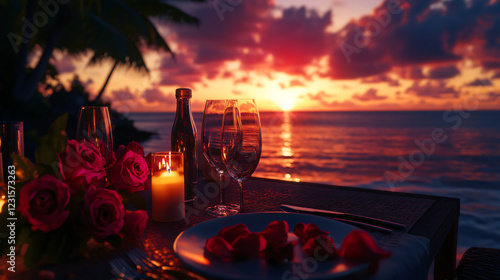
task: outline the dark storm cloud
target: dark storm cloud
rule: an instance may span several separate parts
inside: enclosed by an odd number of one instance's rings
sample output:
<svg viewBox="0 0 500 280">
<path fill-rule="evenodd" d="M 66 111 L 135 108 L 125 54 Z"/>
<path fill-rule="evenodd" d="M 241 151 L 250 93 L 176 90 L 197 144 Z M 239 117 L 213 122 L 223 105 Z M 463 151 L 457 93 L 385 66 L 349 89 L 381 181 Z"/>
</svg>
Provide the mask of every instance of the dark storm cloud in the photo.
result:
<svg viewBox="0 0 500 280">
<path fill-rule="evenodd" d="M 294 87 L 305 87 L 306 85 L 301 81 L 297 79 L 293 79 L 295 80 L 290 80 L 288 86 L 283 83 L 281 83 L 279 84 L 280 88 L 284 89 Z"/>
<path fill-rule="evenodd" d="M 331 94 L 327 94 L 325 91 L 321 91 L 315 94 L 309 93 L 306 95 L 312 100 L 316 100 L 320 102 L 326 102 L 325 99 L 335 96 Z"/>
<path fill-rule="evenodd" d="M 381 96 L 377 94 L 378 90 L 373 88 L 369 88 L 365 93 L 361 95 L 357 94 L 354 94 L 352 98 L 363 102 L 372 101 L 382 100 L 387 99 L 387 96 Z"/>
<path fill-rule="evenodd" d="M 487 79 L 482 79 L 476 78 L 475 80 L 470 82 L 465 85 L 468 86 L 490 86 L 492 85 L 491 80 Z"/>
<path fill-rule="evenodd" d="M 439 81 L 433 82 L 429 81 L 425 82 L 415 81 L 412 85 L 405 90 L 405 93 L 414 95 L 420 97 L 432 98 L 436 99 L 445 98 L 455 98 L 459 96 L 459 92 L 453 87 L 446 86 L 445 81 Z"/>
<path fill-rule="evenodd" d="M 245 1 L 232 9 L 224 12 L 222 21 L 212 3 L 198 4 L 189 12 L 200 20 L 200 27 L 184 26 L 179 26 L 175 27 L 181 52 L 189 53 L 194 56 L 193 62 L 197 64 L 204 65 L 209 64 L 213 67 L 219 67 L 227 61 L 238 60 L 243 60 L 250 64 L 260 63 L 264 61 L 265 57 L 248 50 L 257 50 L 258 44 L 258 38 L 262 28 L 270 18 L 270 13 L 273 6 L 271 1 L 257 0 L 259 1 Z"/>
<path fill-rule="evenodd" d="M 195 87 L 192 85 L 196 82 L 200 82 L 202 78 L 205 73 L 195 65 L 190 63 L 189 62 L 185 55 L 181 54 L 177 56 L 176 60 L 174 60 L 169 57 L 164 57 L 161 63 L 160 70 L 160 85 L 181 85 L 187 87 Z"/>
<path fill-rule="evenodd" d="M 371 77 L 363 78 L 361 81 L 361 83 L 381 83 L 385 82 L 388 83 L 389 86 L 400 86 L 400 84 L 398 80 L 396 79 L 392 79 L 392 78 L 385 74 L 380 74 L 382 75 L 369 76 Z"/>
<path fill-rule="evenodd" d="M 236 79 L 234 81 L 234 85 L 236 85 L 240 83 L 246 84 L 244 83 L 250 83 L 250 78 L 247 76 L 243 77 L 240 77 L 242 78 Z"/>
<path fill-rule="evenodd" d="M 113 99 L 113 100 L 120 101 L 133 100 L 135 99 L 135 95 L 132 92 L 128 86 L 126 88 L 115 90 L 111 92 Z"/>
<path fill-rule="evenodd" d="M 313 10 L 309 10 L 304 7 L 283 9 L 281 17 L 275 18 L 272 14 L 276 7 L 272 0 L 260 0 L 256 1 L 244 1 L 223 13 L 222 21 L 211 2 L 194 6 L 188 11 L 200 20 L 200 27 L 184 26 L 175 26 L 176 34 L 174 39 L 179 43 L 179 52 L 190 59 L 189 64 L 199 66 L 203 70 L 197 73 L 200 77 L 198 81 L 204 76 L 210 79 L 225 74 L 224 64 L 229 61 L 240 61 L 240 70 L 259 70 L 266 69 L 284 72 L 290 74 L 305 75 L 304 68 L 326 54 L 328 50 L 328 40 L 331 35 L 325 30 L 331 23 L 332 13 L 328 12 L 321 15 Z M 178 82 L 182 75 L 170 74 L 170 78 L 166 79 L 162 84 L 170 84 Z"/>
<path fill-rule="evenodd" d="M 441 3 L 444 9 L 430 8 L 436 1 L 427 0 L 417 1 L 407 1 L 385 0 L 376 8 L 372 14 L 351 22 L 335 34 L 335 45 L 330 55 L 330 70 L 327 76 L 344 79 L 364 77 L 384 73 L 391 70 L 393 66 L 406 67 L 413 65 L 424 65 L 430 63 L 454 62 L 463 59 L 460 54 L 455 53 L 455 47 L 470 44 L 480 44 L 474 58 L 491 68 L 500 66 L 496 62 L 500 56 L 500 21 L 498 17 L 500 13 L 500 2 L 480 1 L 468 1 L 468 5 L 463 1 L 446 1 Z M 446 73 L 435 73 L 431 77 L 439 79 L 441 74 L 444 78 L 459 74 L 450 67 Z"/>
<path fill-rule="evenodd" d="M 147 89 L 143 92 L 142 97 L 149 103 L 159 102 L 162 103 L 167 103 L 172 104 L 170 103 L 175 103 L 175 98 L 173 94 L 165 95 L 164 94 L 158 87 L 154 87 Z"/>
<path fill-rule="evenodd" d="M 489 92 L 487 95 L 488 98 L 484 101 L 489 102 L 493 102 L 499 100 L 500 100 L 500 92 L 496 93 L 498 92 Z"/>
<path fill-rule="evenodd" d="M 321 16 L 313 10 L 308 10 L 304 7 L 297 8 L 293 7 L 284 10 L 281 18 L 271 20 L 262 33 L 261 46 L 265 53 L 273 55 L 273 69 L 291 74 L 304 75 L 304 67 L 327 53 L 328 34 L 326 33 L 326 29 L 331 23 L 332 14 L 330 10 Z"/>
<path fill-rule="evenodd" d="M 451 78 L 459 74 L 460 72 L 456 66 L 452 65 L 448 66 L 443 66 L 432 68 L 429 72 L 427 76 L 428 78 L 433 79 L 446 79 Z"/>
<path fill-rule="evenodd" d="M 398 80 L 388 79 L 387 72 L 394 70 L 401 78 L 414 80 L 433 79 L 438 81 L 459 76 L 461 71 L 456 65 L 466 57 L 485 69 L 500 69 L 500 1 L 471 0 L 467 1 L 460 0 L 444 1 L 427 0 L 413 1 L 384 0 L 370 14 L 352 20 L 334 34 L 328 29 L 334 20 L 331 10 L 322 14 L 304 7 L 293 7 L 280 10 L 271 0 L 232 2 L 239 4 L 224 12 L 222 21 L 211 2 L 193 5 L 188 12 L 200 19 L 200 27 L 175 26 L 175 34 L 172 39 L 177 43 L 177 64 L 164 64 L 161 85 L 187 85 L 218 77 L 235 78 L 226 66 L 226 62 L 238 62 L 239 70 L 264 72 L 271 80 L 275 71 L 309 78 L 303 69 L 326 57 L 329 69 L 317 75 L 332 79 L 351 79 L 364 78 L 363 82 L 369 83 L 378 79 L 392 86 L 401 86 Z M 457 91 L 440 83 L 414 83 L 407 91 L 416 95 L 437 98 L 458 95 Z M 432 66 L 428 73 L 424 76 L 422 68 Z M 251 83 L 251 80 L 238 80 L 234 83 Z M 467 46 L 474 46 L 473 51 L 465 52 Z M 300 85 L 282 84 L 283 88 Z M 422 87 L 429 89 L 429 93 L 423 92 Z"/>
<path fill-rule="evenodd" d="M 294 79 L 296 80 L 291 80 L 289 83 L 289 87 L 304 87 L 305 85 L 304 83 L 299 80 Z"/>
<path fill-rule="evenodd" d="M 417 80 L 424 79 L 425 77 L 423 73 L 422 68 L 418 66 L 408 66 L 406 67 L 400 67 L 402 68 L 396 70 L 396 73 L 402 78 L 406 79 Z"/>
</svg>

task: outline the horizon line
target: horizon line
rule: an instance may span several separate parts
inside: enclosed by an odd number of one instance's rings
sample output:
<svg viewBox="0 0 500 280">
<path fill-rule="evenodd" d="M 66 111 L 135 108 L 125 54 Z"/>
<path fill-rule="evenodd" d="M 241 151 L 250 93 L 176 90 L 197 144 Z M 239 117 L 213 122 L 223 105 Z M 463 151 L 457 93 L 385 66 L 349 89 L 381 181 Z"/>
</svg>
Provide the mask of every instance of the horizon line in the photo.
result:
<svg viewBox="0 0 500 280">
<path fill-rule="evenodd" d="M 341 113 L 364 112 L 437 112 L 456 111 L 449 109 L 431 109 L 427 110 L 291 110 L 287 111 L 281 110 L 259 110 L 260 113 L 281 113 L 279 112 L 286 113 L 325 113 L 336 112 Z M 127 112 L 130 113 L 142 113 L 140 114 L 149 113 L 176 113 L 176 111 L 137 111 L 133 112 Z M 478 111 L 489 112 L 500 111 L 500 109 L 479 109 L 473 111 Z M 203 113 L 203 111 L 194 111 L 191 113 Z M 124 112 L 119 112 L 120 114 L 124 114 Z"/>
</svg>

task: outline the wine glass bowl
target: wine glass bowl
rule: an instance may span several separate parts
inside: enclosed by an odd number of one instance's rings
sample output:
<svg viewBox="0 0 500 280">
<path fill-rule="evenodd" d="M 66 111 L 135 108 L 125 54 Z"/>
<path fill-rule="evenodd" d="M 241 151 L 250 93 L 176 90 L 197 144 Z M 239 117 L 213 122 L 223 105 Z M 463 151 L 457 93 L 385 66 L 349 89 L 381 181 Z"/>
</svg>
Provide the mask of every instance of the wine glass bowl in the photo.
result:
<svg viewBox="0 0 500 280">
<path fill-rule="evenodd" d="M 108 108 L 103 106 L 83 106 L 80 110 L 78 121 L 76 140 L 80 142 L 88 143 L 96 146 L 99 150 L 101 154 L 106 160 L 107 165 L 111 164 L 113 160 L 113 142 L 111 122 Z"/>
<path fill-rule="evenodd" d="M 224 115 L 222 134 L 222 158 L 228 173 L 240 184 L 240 213 L 243 209 L 243 181 L 247 178 L 251 176 L 257 167 L 260 160 L 262 149 L 262 140 L 260 118 L 257 106 L 253 99 L 241 100 L 228 101 L 226 107 Z"/>
</svg>

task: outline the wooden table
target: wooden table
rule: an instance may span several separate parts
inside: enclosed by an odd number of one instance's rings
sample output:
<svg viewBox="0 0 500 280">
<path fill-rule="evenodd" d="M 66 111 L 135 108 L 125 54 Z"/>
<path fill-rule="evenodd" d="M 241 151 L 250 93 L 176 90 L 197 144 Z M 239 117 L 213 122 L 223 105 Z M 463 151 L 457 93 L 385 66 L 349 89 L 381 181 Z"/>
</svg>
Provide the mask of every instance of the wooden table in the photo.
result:
<svg viewBox="0 0 500 280">
<path fill-rule="evenodd" d="M 345 187 L 299 182 L 292 182 L 259 178 L 252 178 L 245 181 L 244 206 L 247 212 L 278 211 L 280 204 L 288 204 L 349 212 L 389 220 L 407 225 L 407 233 L 427 238 L 430 242 L 430 258 L 435 260 L 434 279 L 452 279 L 455 270 L 456 254 L 457 230 L 460 203 L 459 199 L 445 197 L 382 191 L 349 187 Z M 127 244 L 126 248 L 106 252 L 98 254 L 89 259 L 75 259 L 59 264 L 42 266 L 19 278 L 28 279 L 42 269 L 54 271 L 57 279 L 70 279 L 74 280 L 83 279 L 108 279 L 112 277 L 108 261 L 114 258 L 121 257 L 126 258 L 126 251 L 135 246 L 143 246 L 148 253 L 163 251 L 168 251 L 171 256 L 173 242 L 176 236 L 184 230 L 198 223 L 214 218 L 201 210 L 197 210 L 185 220 L 171 223 L 159 223 L 149 219 L 147 226 L 143 244 Z M 392 235 L 383 235 L 372 232 L 372 236 L 378 241 Z M 151 192 L 143 192 L 149 203 L 149 214 L 151 214 Z M 200 194 L 203 195 L 204 182 L 200 182 Z M 204 204 L 198 204 L 198 209 L 204 209 Z"/>
<path fill-rule="evenodd" d="M 278 185 L 294 189 L 300 188 L 319 189 L 326 189 L 330 190 L 332 196 L 340 192 L 345 192 L 344 196 L 353 196 L 370 193 L 377 197 L 398 200 L 409 198 L 420 200 L 432 201 L 428 208 L 411 227 L 407 229 L 407 233 L 424 237 L 430 240 L 430 257 L 435 260 L 434 269 L 434 279 L 438 280 L 443 279 L 452 279 L 456 266 L 456 255 L 457 243 L 458 223 L 460 212 L 460 200 L 456 198 L 415 194 L 348 187 L 344 187 L 302 182 L 287 182 L 269 179 L 259 178 L 253 178 L 246 183 L 246 188 L 251 188 L 258 184 L 271 185 Z M 356 214 L 360 214 L 380 218 L 387 218 L 394 213 L 384 213 L 393 209 L 389 208 L 385 209 L 382 208 L 372 214 L 366 207 Z M 313 207 L 319 204 L 318 201 L 313 200 L 309 201 L 301 201 L 301 205 Z M 269 210 L 276 210 L 278 204 L 285 202 L 278 199 L 275 207 Z M 330 209 L 332 210 L 343 211 L 342 207 Z M 406 209 L 400 209 L 402 212 Z"/>
</svg>

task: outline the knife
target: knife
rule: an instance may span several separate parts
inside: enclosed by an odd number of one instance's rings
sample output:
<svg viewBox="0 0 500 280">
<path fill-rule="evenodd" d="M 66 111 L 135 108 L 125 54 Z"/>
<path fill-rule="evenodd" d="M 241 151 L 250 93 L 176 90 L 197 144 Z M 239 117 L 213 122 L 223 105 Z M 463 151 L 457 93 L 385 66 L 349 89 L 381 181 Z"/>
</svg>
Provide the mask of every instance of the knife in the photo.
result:
<svg viewBox="0 0 500 280">
<path fill-rule="evenodd" d="M 376 218 L 342 212 L 318 209 L 283 204 L 279 206 L 283 211 L 288 212 L 295 212 L 302 213 L 317 214 L 331 216 L 339 220 L 361 223 L 370 225 L 379 226 L 385 228 L 394 228 L 394 229 L 406 231 L 406 226 L 402 224 Z"/>
</svg>

